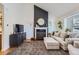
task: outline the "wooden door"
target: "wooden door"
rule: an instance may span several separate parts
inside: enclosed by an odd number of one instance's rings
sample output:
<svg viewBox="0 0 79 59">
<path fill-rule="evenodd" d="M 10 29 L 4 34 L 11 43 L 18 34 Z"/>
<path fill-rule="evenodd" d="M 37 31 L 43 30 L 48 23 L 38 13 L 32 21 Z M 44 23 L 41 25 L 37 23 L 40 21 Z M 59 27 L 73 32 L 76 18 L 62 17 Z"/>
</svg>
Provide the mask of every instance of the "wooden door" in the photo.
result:
<svg viewBox="0 0 79 59">
<path fill-rule="evenodd" d="M 3 27 L 3 6 L 4 5 L 0 4 L 0 52 L 2 48 L 2 39 Z"/>
<path fill-rule="evenodd" d="M 0 34 L 0 50 L 1 52 L 2 42 L 2 34 Z"/>
</svg>

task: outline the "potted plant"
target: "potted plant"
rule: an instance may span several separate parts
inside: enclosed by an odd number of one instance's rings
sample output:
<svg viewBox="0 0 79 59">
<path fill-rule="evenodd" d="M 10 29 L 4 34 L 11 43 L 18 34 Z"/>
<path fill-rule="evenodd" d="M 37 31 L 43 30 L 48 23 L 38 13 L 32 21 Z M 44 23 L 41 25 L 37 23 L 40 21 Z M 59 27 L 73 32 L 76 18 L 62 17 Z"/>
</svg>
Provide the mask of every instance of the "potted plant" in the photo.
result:
<svg viewBox="0 0 79 59">
<path fill-rule="evenodd" d="M 71 32 L 70 29 L 67 28 L 65 31 L 66 32 Z"/>
<path fill-rule="evenodd" d="M 58 23 L 58 28 L 61 29 L 62 29 L 62 23 L 63 22 L 59 21 L 58 21 L 57 25 Z"/>
</svg>

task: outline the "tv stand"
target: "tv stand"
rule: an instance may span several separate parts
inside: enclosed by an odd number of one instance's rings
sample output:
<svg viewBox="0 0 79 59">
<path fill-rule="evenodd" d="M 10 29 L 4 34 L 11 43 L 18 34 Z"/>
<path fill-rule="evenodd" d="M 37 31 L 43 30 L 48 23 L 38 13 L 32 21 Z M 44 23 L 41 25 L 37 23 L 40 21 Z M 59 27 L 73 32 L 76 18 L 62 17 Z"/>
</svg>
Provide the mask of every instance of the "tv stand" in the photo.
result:
<svg viewBox="0 0 79 59">
<path fill-rule="evenodd" d="M 10 43 L 10 47 L 17 47 L 23 43 L 24 39 L 26 39 L 26 32 L 22 32 L 24 33 L 19 33 L 11 34 L 10 37 L 10 41 L 9 39 Z"/>
</svg>

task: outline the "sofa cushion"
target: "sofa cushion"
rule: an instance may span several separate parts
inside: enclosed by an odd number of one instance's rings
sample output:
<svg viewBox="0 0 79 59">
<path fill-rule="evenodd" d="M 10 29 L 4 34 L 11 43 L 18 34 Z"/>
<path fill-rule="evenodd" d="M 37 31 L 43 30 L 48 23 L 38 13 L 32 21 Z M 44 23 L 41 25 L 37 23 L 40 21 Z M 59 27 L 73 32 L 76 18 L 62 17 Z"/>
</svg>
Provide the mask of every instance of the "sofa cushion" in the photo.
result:
<svg viewBox="0 0 79 59">
<path fill-rule="evenodd" d="M 71 33 L 69 37 L 72 38 L 79 38 L 79 33 Z"/>
<path fill-rule="evenodd" d="M 67 34 L 66 32 L 61 32 L 60 36 L 61 38 L 65 38 Z"/>
<path fill-rule="evenodd" d="M 63 38 L 58 37 L 54 36 L 54 37 L 60 44 L 64 45 L 65 44 L 65 40 L 64 42 Z"/>
<path fill-rule="evenodd" d="M 55 32 L 54 36 L 60 37 L 58 36 L 60 36 L 60 32 Z"/>
<path fill-rule="evenodd" d="M 74 47 L 79 48 L 79 41 L 74 41 Z"/>
<path fill-rule="evenodd" d="M 69 44 L 73 44 L 73 42 L 74 41 L 70 40 L 70 38 L 66 38 L 65 41 L 66 42 Z"/>
</svg>

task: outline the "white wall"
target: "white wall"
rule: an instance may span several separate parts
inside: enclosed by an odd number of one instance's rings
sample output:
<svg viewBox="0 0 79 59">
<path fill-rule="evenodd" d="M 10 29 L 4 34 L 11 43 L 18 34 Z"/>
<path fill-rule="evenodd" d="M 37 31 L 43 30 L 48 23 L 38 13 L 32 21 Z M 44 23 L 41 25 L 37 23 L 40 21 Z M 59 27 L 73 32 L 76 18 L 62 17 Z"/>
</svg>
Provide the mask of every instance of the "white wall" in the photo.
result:
<svg viewBox="0 0 79 59">
<path fill-rule="evenodd" d="M 2 50 L 4 50 L 8 48 L 9 48 L 9 36 L 12 32 L 13 34 L 13 24 L 15 23 L 15 19 L 16 21 L 18 17 L 17 16 L 17 10 L 18 12 L 17 8 L 17 4 L 3 4 L 4 6 L 4 36 L 2 44 Z"/>
<path fill-rule="evenodd" d="M 25 31 L 27 35 L 27 39 L 31 39 L 29 38 L 33 37 L 33 28 L 34 20 L 33 22 L 34 18 L 34 8 L 33 4 L 20 4 L 20 9 L 19 7 L 20 11 L 19 9 L 19 16 L 20 14 L 18 21 L 17 19 L 16 23 L 21 24 L 23 24 L 25 28 L 24 27 L 24 31 Z"/>
<path fill-rule="evenodd" d="M 49 14 L 48 17 L 48 32 L 50 33 L 56 31 L 55 20 L 55 16 L 53 16 L 53 13 L 47 13 Z"/>
</svg>

